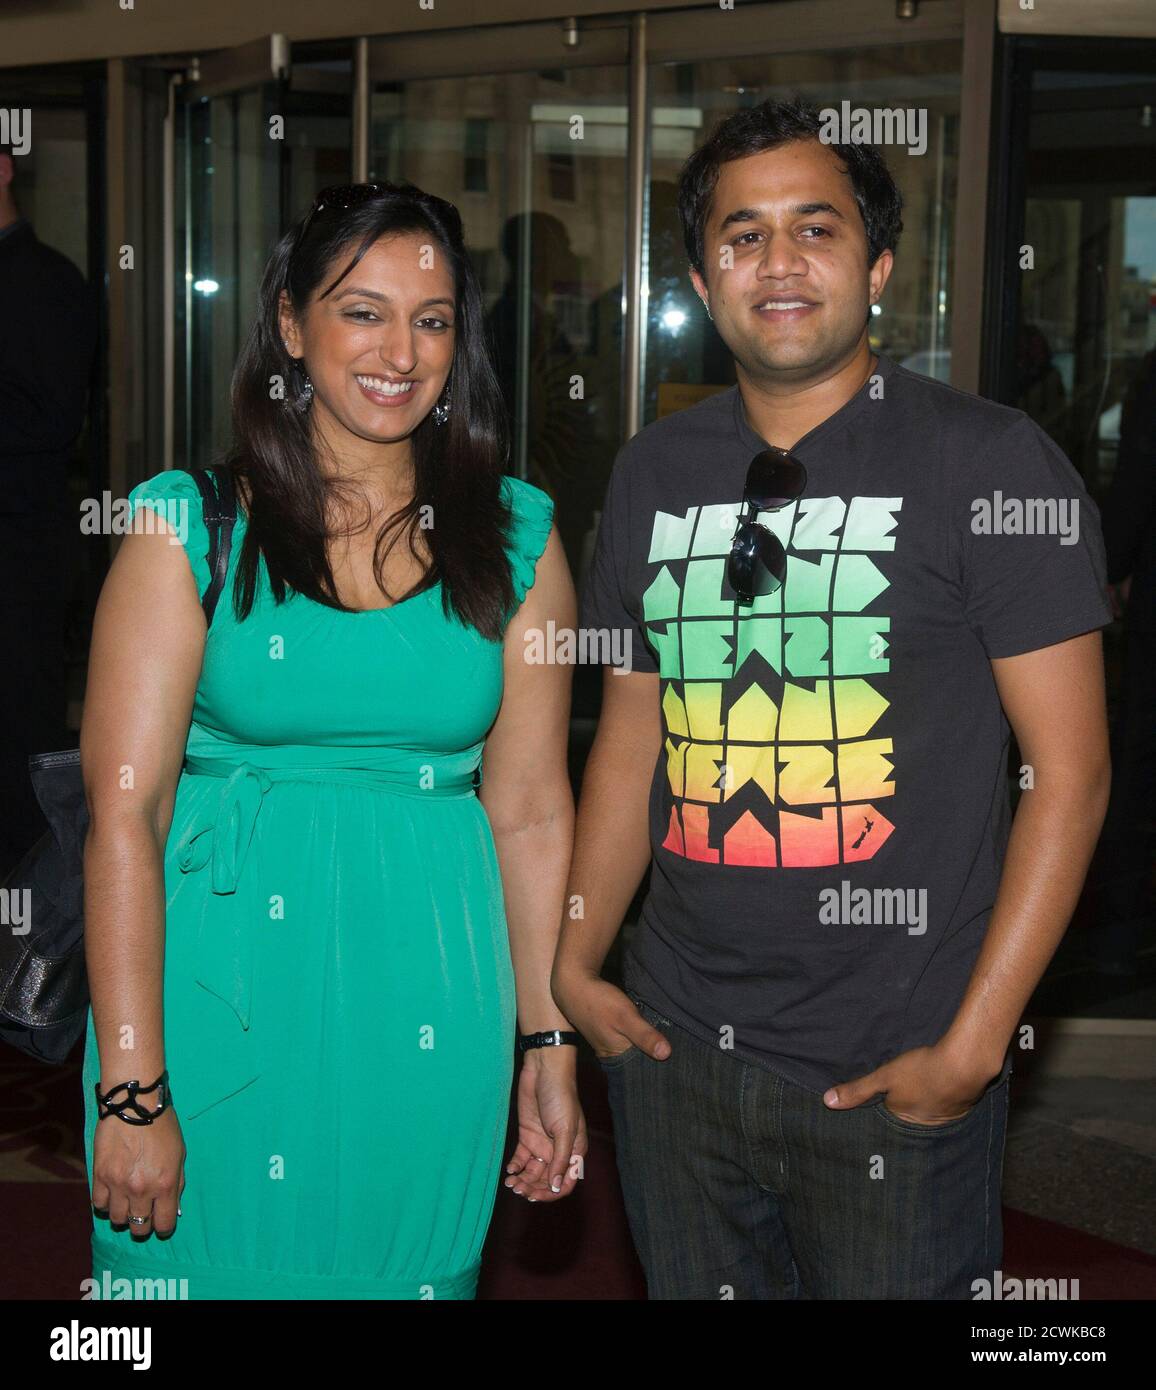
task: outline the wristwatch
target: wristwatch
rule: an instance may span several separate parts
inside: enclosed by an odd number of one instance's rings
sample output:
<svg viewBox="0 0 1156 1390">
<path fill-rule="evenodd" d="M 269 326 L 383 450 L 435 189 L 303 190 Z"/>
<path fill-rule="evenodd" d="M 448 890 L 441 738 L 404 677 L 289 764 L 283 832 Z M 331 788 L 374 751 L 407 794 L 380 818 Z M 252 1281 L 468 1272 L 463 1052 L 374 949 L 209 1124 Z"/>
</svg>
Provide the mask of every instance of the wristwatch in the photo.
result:
<svg viewBox="0 0 1156 1390">
<path fill-rule="evenodd" d="M 550 1046 L 567 1045 L 577 1046 L 579 1041 L 579 1033 L 571 1031 L 553 1030 L 554 1031 L 532 1033 L 519 1036 L 519 1047 L 522 1052 L 535 1048 Z"/>
</svg>

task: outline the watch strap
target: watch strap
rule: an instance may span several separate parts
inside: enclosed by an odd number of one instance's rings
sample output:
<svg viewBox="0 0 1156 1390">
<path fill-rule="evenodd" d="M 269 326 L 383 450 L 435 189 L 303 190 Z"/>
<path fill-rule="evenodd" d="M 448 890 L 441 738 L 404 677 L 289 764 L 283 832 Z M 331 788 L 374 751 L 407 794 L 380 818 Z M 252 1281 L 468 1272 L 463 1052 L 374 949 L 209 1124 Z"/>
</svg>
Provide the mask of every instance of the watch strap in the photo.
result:
<svg viewBox="0 0 1156 1390">
<path fill-rule="evenodd" d="M 578 1032 L 559 1030 L 552 1031 L 532 1033 L 519 1036 L 519 1046 L 522 1053 L 531 1049 L 548 1046 L 569 1045 L 578 1046 L 579 1036 Z"/>
</svg>

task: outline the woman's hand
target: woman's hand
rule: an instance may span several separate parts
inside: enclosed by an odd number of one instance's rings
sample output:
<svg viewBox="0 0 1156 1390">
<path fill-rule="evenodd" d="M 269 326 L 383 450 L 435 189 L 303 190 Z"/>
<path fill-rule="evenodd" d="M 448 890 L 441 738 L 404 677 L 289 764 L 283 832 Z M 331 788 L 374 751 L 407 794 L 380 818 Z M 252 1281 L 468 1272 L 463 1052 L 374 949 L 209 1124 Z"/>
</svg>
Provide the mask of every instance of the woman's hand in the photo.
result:
<svg viewBox="0 0 1156 1390">
<path fill-rule="evenodd" d="M 93 1145 L 92 1205 L 96 1213 L 107 1218 L 114 1228 L 126 1226 L 136 1239 L 145 1239 L 155 1232 L 161 1239 L 171 1235 L 176 1226 L 179 1201 L 185 1185 L 183 1168 L 186 1150 L 175 1111 L 170 1107 L 150 1125 L 131 1125 L 113 1115 L 98 1121 Z M 143 1225 L 129 1222 L 130 1215 L 148 1217 Z"/>
<path fill-rule="evenodd" d="M 578 1099 L 576 1081 L 576 1048 L 566 1045 L 532 1049 L 524 1055 L 518 1085 L 517 1102 L 520 1139 L 506 1170 L 505 1186 L 531 1201 L 553 1201 L 571 1194 L 581 1174 L 581 1161 L 589 1150 L 586 1123 Z"/>
</svg>

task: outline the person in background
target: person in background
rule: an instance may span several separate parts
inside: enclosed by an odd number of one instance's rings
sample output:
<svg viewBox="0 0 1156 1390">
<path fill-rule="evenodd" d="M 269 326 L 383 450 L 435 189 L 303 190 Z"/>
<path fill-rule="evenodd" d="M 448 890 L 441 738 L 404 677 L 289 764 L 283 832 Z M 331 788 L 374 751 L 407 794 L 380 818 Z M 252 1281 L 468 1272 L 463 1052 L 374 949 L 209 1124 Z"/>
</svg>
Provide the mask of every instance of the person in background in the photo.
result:
<svg viewBox="0 0 1156 1390">
<path fill-rule="evenodd" d="M 96 319 L 91 291 L 79 269 L 61 253 L 39 240 L 28 217 L 22 216 L 14 193 L 19 159 L 10 145 L 0 145 L 0 649 L 6 657 L 5 677 L 0 683 L 0 877 L 10 870 L 46 829 L 27 771 L 29 754 L 55 750 L 65 744 L 66 679 L 64 646 L 67 516 L 67 464 L 87 411 L 89 378 L 96 342 Z"/>
</svg>

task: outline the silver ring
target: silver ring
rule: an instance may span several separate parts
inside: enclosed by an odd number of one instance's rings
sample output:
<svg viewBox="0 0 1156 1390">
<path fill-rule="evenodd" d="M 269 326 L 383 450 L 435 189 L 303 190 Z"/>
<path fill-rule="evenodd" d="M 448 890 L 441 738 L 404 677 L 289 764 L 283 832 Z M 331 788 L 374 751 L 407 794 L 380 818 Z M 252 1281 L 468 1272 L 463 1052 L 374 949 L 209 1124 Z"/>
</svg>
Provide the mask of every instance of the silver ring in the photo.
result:
<svg viewBox="0 0 1156 1390">
<path fill-rule="evenodd" d="M 145 1216 L 130 1215 L 130 1221 L 135 1224 L 145 1224 L 149 1218 Z"/>
</svg>

